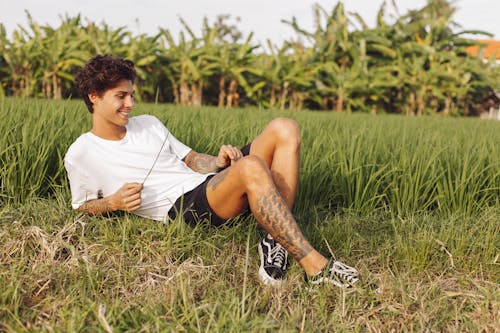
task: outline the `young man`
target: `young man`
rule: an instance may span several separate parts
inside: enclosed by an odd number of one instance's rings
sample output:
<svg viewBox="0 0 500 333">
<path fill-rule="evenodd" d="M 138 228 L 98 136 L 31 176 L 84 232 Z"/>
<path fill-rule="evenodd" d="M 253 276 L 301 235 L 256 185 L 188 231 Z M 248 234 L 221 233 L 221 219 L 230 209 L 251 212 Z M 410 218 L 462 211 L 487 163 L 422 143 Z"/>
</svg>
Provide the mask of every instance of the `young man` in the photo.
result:
<svg viewBox="0 0 500 333">
<path fill-rule="evenodd" d="M 259 274 L 265 284 L 278 285 L 286 275 L 288 252 L 303 267 L 308 281 L 317 284 L 326 282 L 343 287 L 351 287 L 358 279 L 357 270 L 342 263 L 327 259 L 312 247 L 302 234 L 291 212 L 295 198 L 298 179 L 300 140 L 299 128 L 294 121 L 282 118 L 273 120 L 252 142 L 241 150 L 230 145 L 223 145 L 216 157 L 196 152 L 178 141 L 157 118 L 146 115 L 130 117 L 134 102 L 133 84 L 136 74 L 133 62 L 116 57 L 99 55 L 90 60 L 77 74 L 76 83 L 92 116 L 92 129 L 78 138 L 70 147 L 65 157 L 65 164 L 70 182 L 73 208 L 92 215 L 99 215 L 121 210 L 160 221 L 166 221 L 182 214 L 186 223 L 193 224 L 206 217 L 215 225 L 219 225 L 249 209 L 259 225 L 269 233 L 259 244 L 259 252 L 261 259 Z"/>
</svg>

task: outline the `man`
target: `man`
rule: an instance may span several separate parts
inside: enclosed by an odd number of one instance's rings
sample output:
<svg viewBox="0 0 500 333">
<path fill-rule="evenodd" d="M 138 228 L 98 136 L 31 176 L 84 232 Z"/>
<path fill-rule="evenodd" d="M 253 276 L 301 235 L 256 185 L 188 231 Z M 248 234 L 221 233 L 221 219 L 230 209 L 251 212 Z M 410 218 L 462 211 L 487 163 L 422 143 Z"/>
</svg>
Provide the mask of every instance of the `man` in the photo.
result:
<svg viewBox="0 0 500 333">
<path fill-rule="evenodd" d="M 356 270 L 342 263 L 327 259 L 312 247 L 302 234 L 291 212 L 295 198 L 298 179 L 300 140 L 299 128 L 294 121 L 282 118 L 273 120 L 249 145 L 240 150 L 230 145 L 223 145 L 216 157 L 196 152 L 177 140 L 157 118 L 147 115 L 130 117 L 134 102 L 133 84 L 136 74 L 133 62 L 116 57 L 99 55 L 90 60 L 77 74 L 76 83 L 92 116 L 92 129 L 78 138 L 70 147 L 65 157 L 65 164 L 70 182 L 73 208 L 92 215 L 98 215 L 120 210 L 161 221 L 176 218 L 179 213 L 188 224 L 196 224 L 200 218 L 208 218 L 212 224 L 219 225 L 249 209 L 259 225 L 269 233 L 259 244 L 259 252 L 261 259 L 259 274 L 265 284 L 276 285 L 282 281 L 286 273 L 288 252 L 304 268 L 306 280 L 314 284 L 329 283 L 343 287 L 351 287 L 358 279 Z"/>
</svg>

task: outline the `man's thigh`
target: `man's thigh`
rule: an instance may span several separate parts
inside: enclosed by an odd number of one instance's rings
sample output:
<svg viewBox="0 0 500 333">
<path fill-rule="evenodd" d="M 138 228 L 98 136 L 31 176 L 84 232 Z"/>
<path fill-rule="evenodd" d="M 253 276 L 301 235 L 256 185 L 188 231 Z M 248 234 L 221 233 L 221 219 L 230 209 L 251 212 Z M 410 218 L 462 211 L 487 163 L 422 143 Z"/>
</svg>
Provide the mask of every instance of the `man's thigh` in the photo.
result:
<svg viewBox="0 0 500 333">
<path fill-rule="evenodd" d="M 234 218 L 243 212 L 248 208 L 248 201 L 245 194 L 244 185 L 239 172 L 236 161 L 236 164 L 225 169 L 211 178 L 207 185 L 206 192 L 207 200 L 212 210 L 220 217 L 224 219 Z"/>
</svg>

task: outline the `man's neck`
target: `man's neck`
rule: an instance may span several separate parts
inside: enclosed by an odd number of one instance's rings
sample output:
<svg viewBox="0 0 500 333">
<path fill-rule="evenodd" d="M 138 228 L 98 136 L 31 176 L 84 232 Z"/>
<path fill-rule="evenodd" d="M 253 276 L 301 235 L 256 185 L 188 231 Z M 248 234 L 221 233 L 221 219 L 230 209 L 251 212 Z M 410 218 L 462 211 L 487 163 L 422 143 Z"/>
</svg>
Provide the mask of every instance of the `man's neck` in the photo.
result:
<svg viewBox="0 0 500 333">
<path fill-rule="evenodd" d="M 92 133 L 97 136 L 104 139 L 109 140 L 113 140 L 117 141 L 122 139 L 125 137 L 126 133 L 126 128 L 125 126 L 110 128 L 104 128 L 101 126 L 97 126 L 94 124 L 91 130 Z"/>
</svg>

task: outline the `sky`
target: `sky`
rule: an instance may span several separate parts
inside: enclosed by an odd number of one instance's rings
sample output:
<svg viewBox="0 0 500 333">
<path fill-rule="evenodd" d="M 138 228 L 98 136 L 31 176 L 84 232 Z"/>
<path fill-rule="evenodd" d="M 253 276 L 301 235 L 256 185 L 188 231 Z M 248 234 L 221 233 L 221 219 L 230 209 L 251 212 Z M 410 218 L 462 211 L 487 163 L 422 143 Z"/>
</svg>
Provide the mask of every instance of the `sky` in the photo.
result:
<svg viewBox="0 0 500 333">
<path fill-rule="evenodd" d="M 338 1 L 315 0 L 317 1 L 300 0 L 158 0 L 0 0 L 0 22 L 5 26 L 9 38 L 18 25 L 27 27 L 27 17 L 25 11 L 28 10 L 35 21 L 40 24 L 58 27 L 61 21 L 61 16 L 67 15 L 73 17 L 80 13 L 83 19 L 98 23 L 105 22 L 113 28 L 124 27 L 136 34 L 143 33 L 151 36 L 158 32 L 160 27 L 170 30 L 173 35 L 177 36 L 182 27 L 178 18 L 183 18 L 197 35 L 201 34 L 201 27 L 204 16 L 208 18 L 209 22 L 214 22 L 218 14 L 231 14 L 230 22 L 235 23 L 245 36 L 254 31 L 253 41 L 264 43 L 268 37 L 275 45 L 297 35 L 291 27 L 281 22 L 296 17 L 300 26 L 311 32 L 313 28 L 313 6 L 315 2 L 330 13 Z M 463 30 L 482 30 L 494 34 L 493 38 L 500 39 L 500 0 L 456 0 L 452 3 L 458 8 L 453 20 L 462 26 Z M 345 9 L 359 14 L 370 27 L 374 26 L 377 13 L 384 0 L 343 0 Z M 410 9 L 420 9 L 426 4 L 427 0 L 394 0 L 401 14 L 405 13 Z M 387 21 L 390 22 L 393 7 L 390 0 L 387 0 Z"/>
</svg>

